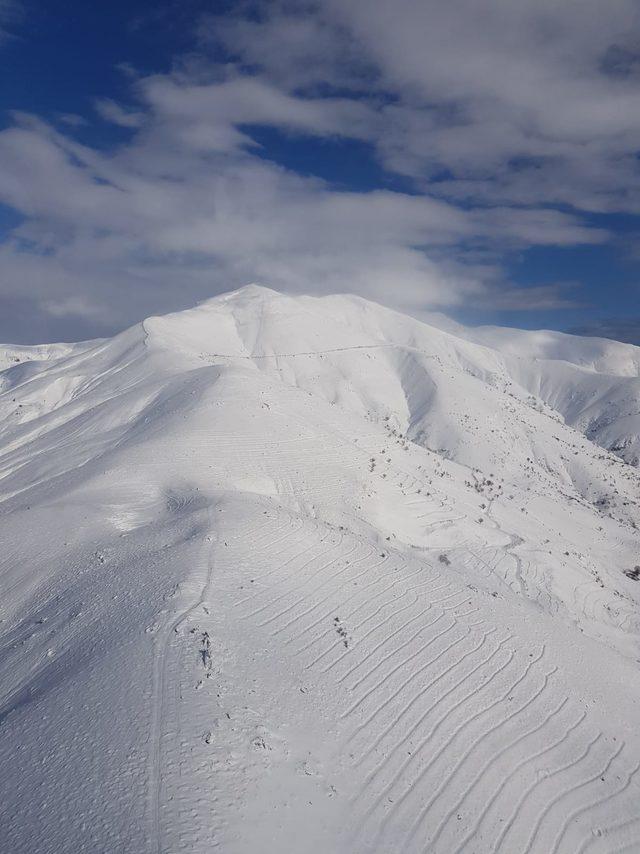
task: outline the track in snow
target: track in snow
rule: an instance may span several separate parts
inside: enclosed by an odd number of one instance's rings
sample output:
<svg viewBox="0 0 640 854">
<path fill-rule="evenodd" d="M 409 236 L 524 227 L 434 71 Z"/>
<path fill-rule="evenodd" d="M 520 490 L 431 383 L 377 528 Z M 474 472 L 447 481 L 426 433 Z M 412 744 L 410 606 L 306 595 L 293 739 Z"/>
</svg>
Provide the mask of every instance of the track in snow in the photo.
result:
<svg viewBox="0 0 640 854">
<path fill-rule="evenodd" d="M 338 699 L 340 753 L 349 758 L 342 770 L 353 781 L 348 806 L 351 851 L 463 852 L 481 844 L 484 851 L 519 851 L 520 840 L 527 840 L 522 852 L 564 852 L 575 846 L 600 850 L 585 821 L 593 812 L 612 815 L 632 807 L 637 768 L 621 740 L 599 728 L 565 690 L 556 655 L 550 655 L 544 643 L 532 644 L 515 629 L 494 622 L 480 595 L 442 578 L 441 568 L 406 559 L 388 549 L 386 553 L 341 532 L 309 530 L 309 543 L 297 539 L 294 549 L 261 554 L 264 571 L 251 580 L 252 592 L 236 602 L 239 625 L 288 661 Z M 514 792 L 526 792 L 514 804 Z"/>
</svg>

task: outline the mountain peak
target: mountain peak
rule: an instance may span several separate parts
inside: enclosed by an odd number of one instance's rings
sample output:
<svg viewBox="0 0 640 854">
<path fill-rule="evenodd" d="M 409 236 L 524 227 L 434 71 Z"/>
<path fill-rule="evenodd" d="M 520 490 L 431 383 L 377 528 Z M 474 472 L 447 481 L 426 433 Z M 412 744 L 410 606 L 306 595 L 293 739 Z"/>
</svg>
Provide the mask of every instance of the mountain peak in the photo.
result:
<svg viewBox="0 0 640 854">
<path fill-rule="evenodd" d="M 245 300 L 261 300 L 277 298 L 285 296 L 282 292 L 266 286 L 256 283 L 249 283 L 234 290 L 225 292 L 216 296 L 209 298 L 198 304 L 200 306 L 205 306 L 222 302 Z"/>
<path fill-rule="evenodd" d="M 330 851 L 339 854 L 440 851 L 579 851 L 593 839 L 590 810 L 596 802 L 598 827 L 613 829 L 617 849 L 628 842 L 638 806 L 631 779 L 638 769 L 640 738 L 634 725 L 640 688 L 639 550 L 640 477 L 630 464 L 639 450 L 639 378 L 619 372 L 628 350 L 601 351 L 598 364 L 577 337 L 549 350 L 549 337 L 476 340 L 461 326 L 453 334 L 357 298 L 289 296 L 254 285 L 215 298 L 194 309 L 150 319 L 113 338 L 15 364 L 0 373 L 0 757 L 0 822 L 11 852 L 102 850 L 169 851 Z M 557 808 L 571 792 L 569 811 Z"/>
</svg>

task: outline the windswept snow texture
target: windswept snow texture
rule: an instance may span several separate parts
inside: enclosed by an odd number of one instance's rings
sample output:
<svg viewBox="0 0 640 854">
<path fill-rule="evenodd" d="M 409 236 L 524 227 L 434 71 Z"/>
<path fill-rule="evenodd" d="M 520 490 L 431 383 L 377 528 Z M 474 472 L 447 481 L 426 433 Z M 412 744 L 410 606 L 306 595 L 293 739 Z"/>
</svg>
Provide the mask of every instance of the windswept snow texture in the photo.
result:
<svg viewBox="0 0 640 854">
<path fill-rule="evenodd" d="M 640 852 L 639 630 L 640 616 L 639 348 L 557 334 L 428 326 L 355 297 L 292 298 L 252 285 L 182 313 L 149 319 L 110 340 L 35 348 L 3 348 L 0 377 L 0 848 L 3 854 L 205 854 L 410 854 L 579 854 Z"/>
</svg>

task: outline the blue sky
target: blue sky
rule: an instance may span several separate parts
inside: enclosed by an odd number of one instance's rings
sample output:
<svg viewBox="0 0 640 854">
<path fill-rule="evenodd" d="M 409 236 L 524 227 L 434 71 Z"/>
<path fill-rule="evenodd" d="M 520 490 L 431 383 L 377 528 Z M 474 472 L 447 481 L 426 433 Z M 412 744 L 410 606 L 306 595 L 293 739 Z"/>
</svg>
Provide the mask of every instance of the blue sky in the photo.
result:
<svg viewBox="0 0 640 854">
<path fill-rule="evenodd" d="M 438 309 L 464 322 L 580 330 L 635 339 L 640 315 L 640 187 L 637 152 L 640 147 L 640 22 L 636 3 L 627 0 L 546 2 L 392 0 L 245 3 L 163 2 L 59 3 L 0 0 L 0 54 L 4 63 L 0 144 L 0 339 L 35 341 L 109 334 L 149 314 L 180 308 L 251 280 L 292 292 L 325 293 L 348 290 L 415 314 Z"/>
</svg>

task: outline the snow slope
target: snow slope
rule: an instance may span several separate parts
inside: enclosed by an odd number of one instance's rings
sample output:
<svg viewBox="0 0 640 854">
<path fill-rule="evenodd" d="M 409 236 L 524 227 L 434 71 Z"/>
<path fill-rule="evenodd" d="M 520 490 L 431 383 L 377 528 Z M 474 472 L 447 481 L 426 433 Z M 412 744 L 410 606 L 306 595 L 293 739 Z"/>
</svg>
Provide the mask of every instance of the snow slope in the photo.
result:
<svg viewBox="0 0 640 854">
<path fill-rule="evenodd" d="M 149 319 L 110 340 L 33 348 L 3 348 L 0 377 L 0 851 L 15 854 L 95 852 L 337 852 L 504 852 L 611 852 L 640 850 L 638 700 L 639 502 L 637 393 L 639 350 L 633 346 L 556 334 L 427 325 L 355 297 L 295 298 L 251 285 L 181 313 Z"/>
<path fill-rule="evenodd" d="M 638 466 L 640 455 L 640 348 L 611 340 L 591 337 L 585 338 L 552 331 L 527 331 L 489 327 L 469 329 L 447 320 L 445 328 L 466 339 L 498 350 L 504 357 L 508 372 L 519 384 L 558 411 L 567 422 L 584 433 L 593 441 L 612 451 L 633 465 Z"/>
</svg>

